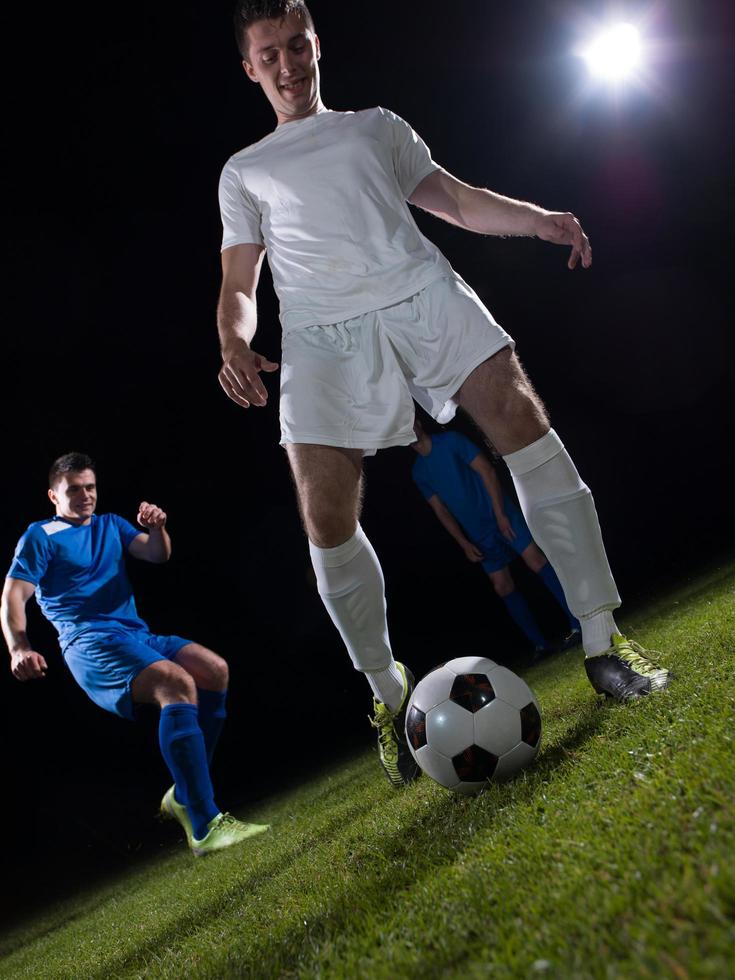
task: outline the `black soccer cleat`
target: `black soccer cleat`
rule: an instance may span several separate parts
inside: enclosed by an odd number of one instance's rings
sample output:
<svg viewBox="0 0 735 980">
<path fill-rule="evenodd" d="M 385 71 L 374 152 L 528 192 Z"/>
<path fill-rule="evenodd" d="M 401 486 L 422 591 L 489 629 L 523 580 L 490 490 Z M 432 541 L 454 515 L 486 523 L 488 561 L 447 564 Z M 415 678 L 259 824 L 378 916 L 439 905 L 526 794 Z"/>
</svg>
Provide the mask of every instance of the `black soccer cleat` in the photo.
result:
<svg viewBox="0 0 735 980">
<path fill-rule="evenodd" d="M 378 748 L 380 763 L 393 788 L 399 788 L 413 782 L 419 774 L 420 770 L 411 753 L 405 735 L 406 710 L 414 685 L 414 678 L 410 670 L 400 663 L 395 663 L 403 677 L 404 684 L 402 701 L 396 712 L 391 712 L 387 705 L 374 699 L 374 717 L 370 718 L 371 725 L 378 729 Z"/>
<path fill-rule="evenodd" d="M 620 634 L 613 634 L 611 648 L 603 654 L 587 657 L 585 663 L 587 675 L 596 692 L 620 701 L 625 701 L 664 689 L 669 685 L 671 675 L 668 670 L 659 666 L 646 655 L 647 651 L 638 644 L 628 640 Z"/>
</svg>

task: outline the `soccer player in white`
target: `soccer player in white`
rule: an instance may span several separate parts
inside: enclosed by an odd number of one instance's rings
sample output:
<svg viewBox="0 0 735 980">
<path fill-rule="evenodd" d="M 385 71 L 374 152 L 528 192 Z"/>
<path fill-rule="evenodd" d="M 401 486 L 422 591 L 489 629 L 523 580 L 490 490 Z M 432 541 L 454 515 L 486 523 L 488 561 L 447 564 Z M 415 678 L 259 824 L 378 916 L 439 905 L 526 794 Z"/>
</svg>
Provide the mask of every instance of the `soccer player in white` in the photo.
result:
<svg viewBox="0 0 735 980">
<path fill-rule="evenodd" d="M 409 782 L 417 773 L 404 742 L 403 717 L 413 681 L 409 671 L 393 659 L 386 622 L 383 578 L 379 562 L 359 523 L 363 455 L 385 447 L 413 443 L 414 398 L 440 423 L 449 420 L 459 406 L 471 416 L 508 465 L 528 526 L 559 576 L 570 608 L 581 624 L 588 676 L 597 691 L 622 700 L 666 687 L 670 675 L 618 632 L 611 612 L 621 604 L 605 553 L 593 500 L 517 359 L 513 342 L 435 246 L 417 230 L 409 203 L 463 228 L 483 235 L 530 236 L 571 248 L 567 267 L 590 267 L 592 255 L 588 238 L 573 214 L 554 212 L 463 183 L 434 162 L 426 145 L 406 122 L 384 108 L 338 113 L 324 107 L 320 94 L 320 43 L 304 0 L 241 0 L 235 12 L 236 36 L 247 78 L 260 86 L 276 114 L 276 130 L 229 159 L 220 180 L 220 204 L 224 231 L 218 324 L 223 363 L 218 379 L 229 397 L 244 408 L 265 406 L 268 395 L 261 375 L 279 367 L 251 347 L 257 324 L 256 293 L 263 257 L 267 254 L 278 299 L 283 333 L 280 410 L 282 439 L 292 470 L 319 591 L 357 669 L 365 673 L 373 691 L 381 761 L 393 786 Z"/>
</svg>

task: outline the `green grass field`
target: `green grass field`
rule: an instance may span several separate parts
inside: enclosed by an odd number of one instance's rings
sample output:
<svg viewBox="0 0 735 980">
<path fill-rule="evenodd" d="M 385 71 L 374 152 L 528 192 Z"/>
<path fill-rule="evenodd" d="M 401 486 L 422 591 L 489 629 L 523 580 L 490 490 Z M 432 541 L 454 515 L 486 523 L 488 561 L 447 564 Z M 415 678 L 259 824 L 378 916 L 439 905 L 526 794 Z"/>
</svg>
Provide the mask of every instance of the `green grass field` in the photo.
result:
<svg viewBox="0 0 735 980">
<path fill-rule="evenodd" d="M 196 862 L 182 846 L 15 928 L 0 941 L 0 976 L 38 978 L 196 977 L 473 978 L 735 978 L 735 745 L 735 565 L 716 570 L 622 623 L 629 635 L 662 652 L 661 661 L 677 671 L 670 691 L 626 705 L 605 704 L 588 685 L 577 648 L 525 673 L 541 704 L 545 723 L 542 750 L 534 766 L 510 783 L 491 786 L 478 798 L 456 798 L 424 778 L 403 792 L 392 792 L 370 752 L 242 817 L 273 824 L 273 832 L 251 844 Z M 330 730 L 328 717 L 312 721 Z"/>
</svg>

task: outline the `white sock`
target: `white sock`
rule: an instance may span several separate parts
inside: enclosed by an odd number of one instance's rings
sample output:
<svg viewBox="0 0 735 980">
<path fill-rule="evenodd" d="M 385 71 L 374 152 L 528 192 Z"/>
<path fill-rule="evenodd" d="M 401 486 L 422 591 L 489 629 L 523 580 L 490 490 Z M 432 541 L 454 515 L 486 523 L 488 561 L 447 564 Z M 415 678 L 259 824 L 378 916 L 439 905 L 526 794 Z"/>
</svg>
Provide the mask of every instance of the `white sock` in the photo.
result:
<svg viewBox="0 0 735 980">
<path fill-rule="evenodd" d="M 388 633 L 383 575 L 377 556 L 359 524 L 354 535 L 338 547 L 322 549 L 309 542 L 310 554 L 317 581 L 318 591 L 331 618 L 340 633 L 355 667 L 358 671 L 375 673 L 389 670 L 394 664 Z M 391 686 L 388 681 L 389 694 Z"/>
<path fill-rule="evenodd" d="M 598 614 L 611 611 L 620 605 L 620 600 L 605 552 L 598 520 L 591 493 L 580 477 L 572 461 L 553 429 L 535 442 L 504 457 L 513 478 L 522 510 L 534 538 L 553 566 L 561 583 L 570 609 L 582 624 L 584 649 L 588 653 L 587 634 L 591 637 L 589 649 L 599 653 L 599 644 L 608 620 L 597 619 Z M 611 642 L 609 633 L 604 649 L 609 648 Z"/>
<path fill-rule="evenodd" d="M 586 657 L 596 656 L 609 650 L 612 644 L 612 633 L 619 633 L 611 611 L 602 611 L 590 617 L 583 617 L 580 622 L 584 652 Z"/>
<path fill-rule="evenodd" d="M 392 660 L 391 664 L 383 670 L 366 672 L 365 675 L 376 699 L 386 705 L 393 713 L 400 707 L 403 695 L 403 679 L 394 660 Z"/>
</svg>

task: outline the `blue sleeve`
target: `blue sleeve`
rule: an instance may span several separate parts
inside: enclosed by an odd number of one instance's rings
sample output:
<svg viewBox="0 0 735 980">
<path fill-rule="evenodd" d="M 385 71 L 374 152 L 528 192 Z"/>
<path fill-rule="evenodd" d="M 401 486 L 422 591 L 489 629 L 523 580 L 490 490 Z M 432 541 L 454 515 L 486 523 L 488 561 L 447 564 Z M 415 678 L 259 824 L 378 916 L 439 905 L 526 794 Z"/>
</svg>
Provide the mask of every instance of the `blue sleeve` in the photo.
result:
<svg viewBox="0 0 735 980">
<path fill-rule="evenodd" d="M 416 465 L 412 470 L 412 477 L 416 485 L 423 497 L 428 500 L 437 493 L 434 488 L 417 470 Z"/>
<path fill-rule="evenodd" d="M 125 519 L 115 514 L 109 514 L 110 518 L 117 527 L 125 551 L 127 551 L 131 542 L 141 534 L 146 533 L 143 529 L 137 529 Z"/>
<path fill-rule="evenodd" d="M 457 455 L 469 466 L 477 457 L 482 454 L 482 450 L 468 438 L 459 432 L 454 431 L 447 434 L 452 436 L 452 451 Z"/>
<path fill-rule="evenodd" d="M 47 570 L 50 557 L 50 545 L 48 536 L 39 528 L 30 527 L 19 541 L 8 573 L 8 577 L 24 580 L 36 586 Z"/>
</svg>

